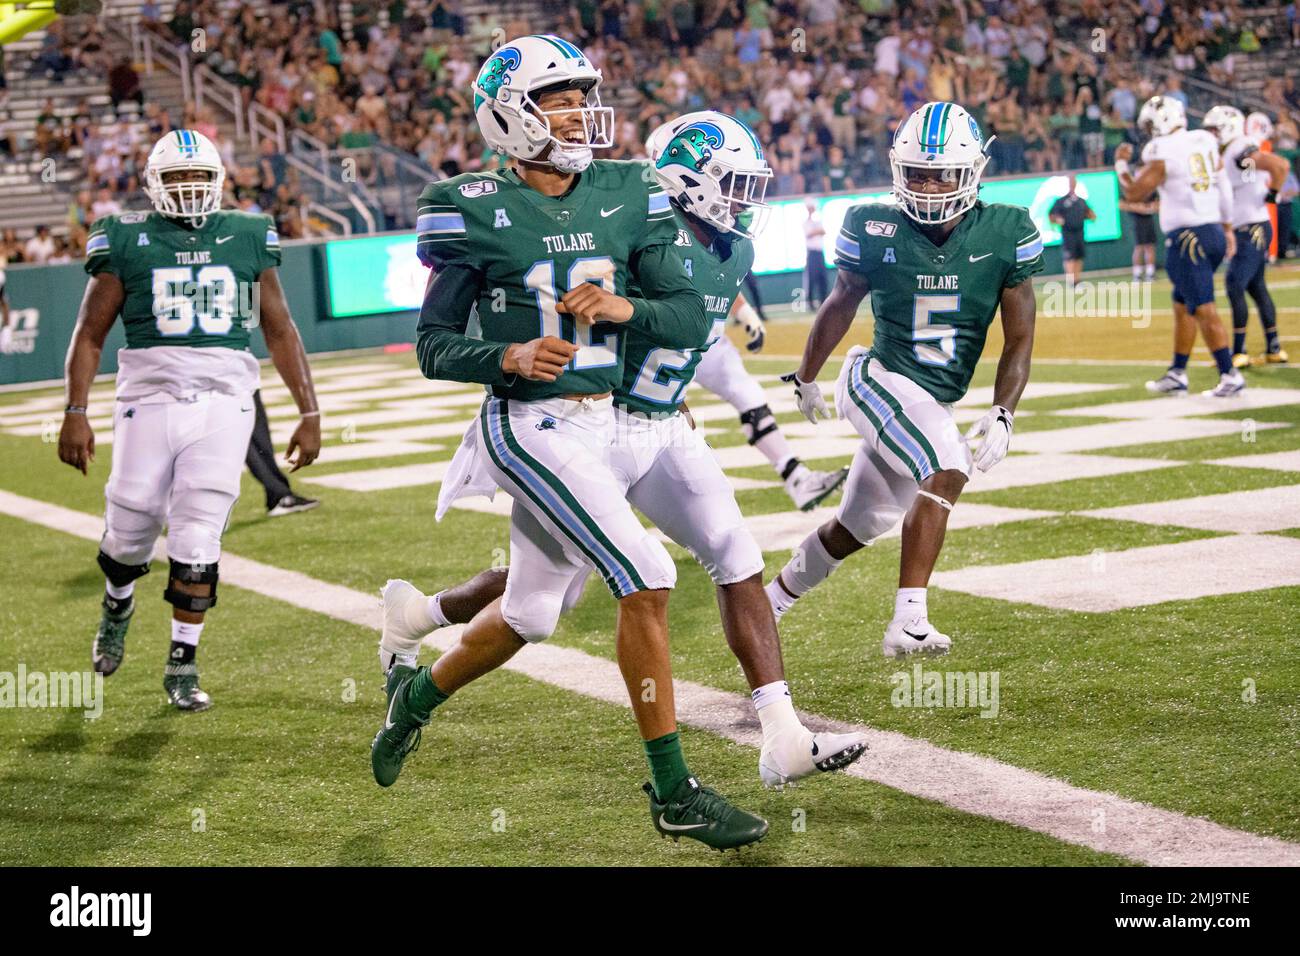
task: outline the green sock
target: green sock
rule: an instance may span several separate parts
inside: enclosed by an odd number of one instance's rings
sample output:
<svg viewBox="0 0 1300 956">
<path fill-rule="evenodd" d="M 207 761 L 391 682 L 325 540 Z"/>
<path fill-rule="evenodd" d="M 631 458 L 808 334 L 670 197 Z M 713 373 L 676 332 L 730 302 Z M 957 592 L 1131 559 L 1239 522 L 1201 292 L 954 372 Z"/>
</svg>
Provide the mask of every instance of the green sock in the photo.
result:
<svg viewBox="0 0 1300 956">
<path fill-rule="evenodd" d="M 426 717 L 438 706 L 447 700 L 449 695 L 441 690 L 432 679 L 430 666 L 425 666 L 420 668 L 408 684 L 406 690 L 406 702 L 408 709 L 420 717 Z"/>
<path fill-rule="evenodd" d="M 644 748 L 650 768 L 654 790 L 660 800 L 666 800 L 690 774 L 683 756 L 678 732 L 674 731 L 653 740 L 644 741 Z"/>
</svg>

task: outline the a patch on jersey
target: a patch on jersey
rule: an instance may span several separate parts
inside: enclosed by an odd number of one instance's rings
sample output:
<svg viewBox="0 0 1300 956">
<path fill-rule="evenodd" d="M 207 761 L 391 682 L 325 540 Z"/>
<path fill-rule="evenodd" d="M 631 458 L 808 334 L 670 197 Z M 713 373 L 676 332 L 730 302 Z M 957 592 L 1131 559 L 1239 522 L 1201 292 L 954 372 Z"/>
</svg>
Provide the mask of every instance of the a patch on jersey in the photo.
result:
<svg viewBox="0 0 1300 956">
<path fill-rule="evenodd" d="M 150 243 L 149 238 L 147 233 L 140 233 L 138 236 L 137 246 L 139 247 L 148 246 Z"/>
<path fill-rule="evenodd" d="M 882 259 L 882 263 L 896 263 L 895 247 L 886 247 L 883 254 Z"/>
<path fill-rule="evenodd" d="M 497 192 L 497 186 L 496 182 L 489 180 L 481 180 L 462 184 L 458 187 L 461 194 L 467 198 L 473 198 L 493 194 Z"/>
<path fill-rule="evenodd" d="M 691 245 L 691 240 L 688 231 L 684 228 L 679 228 L 674 244 L 677 246 L 688 247 Z"/>
<path fill-rule="evenodd" d="M 870 236 L 891 237 L 895 235 L 897 227 L 897 223 L 873 220 L 867 220 L 864 225 L 865 234 Z"/>
<path fill-rule="evenodd" d="M 688 257 L 683 259 L 684 269 L 689 277 L 693 279 L 693 259 Z"/>
<path fill-rule="evenodd" d="M 142 223 L 147 219 L 148 213 L 140 212 L 133 212 L 121 214 L 118 221 L 122 224 L 129 225 Z"/>
<path fill-rule="evenodd" d="M 494 228 L 499 229 L 509 227 L 512 225 L 511 221 L 508 216 L 505 208 L 495 208 Z"/>
</svg>

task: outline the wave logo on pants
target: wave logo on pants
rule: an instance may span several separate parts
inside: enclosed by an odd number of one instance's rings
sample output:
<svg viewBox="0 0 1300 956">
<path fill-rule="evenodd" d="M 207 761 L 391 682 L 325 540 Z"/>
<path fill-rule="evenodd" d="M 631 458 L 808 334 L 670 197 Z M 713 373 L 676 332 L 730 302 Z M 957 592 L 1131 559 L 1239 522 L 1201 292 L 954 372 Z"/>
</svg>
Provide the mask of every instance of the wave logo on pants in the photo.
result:
<svg viewBox="0 0 1300 956">
<path fill-rule="evenodd" d="M 557 427 L 557 423 L 555 419 L 548 416 L 537 423 L 535 427 L 538 431 L 547 430 L 553 430 Z"/>
</svg>

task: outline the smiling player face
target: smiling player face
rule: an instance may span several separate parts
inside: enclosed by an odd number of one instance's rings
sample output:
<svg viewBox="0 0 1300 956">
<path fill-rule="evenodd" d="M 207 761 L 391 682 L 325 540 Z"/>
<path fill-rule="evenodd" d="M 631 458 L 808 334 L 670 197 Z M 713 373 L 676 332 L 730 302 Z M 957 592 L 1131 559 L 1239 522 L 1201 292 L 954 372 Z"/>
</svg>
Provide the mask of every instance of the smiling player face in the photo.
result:
<svg viewBox="0 0 1300 956">
<path fill-rule="evenodd" d="M 578 88 L 544 93 L 536 98 L 539 111 L 549 122 L 552 134 L 556 138 L 562 141 L 575 144 L 587 144 L 591 139 L 588 123 L 582 111 L 586 101 L 586 94 Z"/>
</svg>

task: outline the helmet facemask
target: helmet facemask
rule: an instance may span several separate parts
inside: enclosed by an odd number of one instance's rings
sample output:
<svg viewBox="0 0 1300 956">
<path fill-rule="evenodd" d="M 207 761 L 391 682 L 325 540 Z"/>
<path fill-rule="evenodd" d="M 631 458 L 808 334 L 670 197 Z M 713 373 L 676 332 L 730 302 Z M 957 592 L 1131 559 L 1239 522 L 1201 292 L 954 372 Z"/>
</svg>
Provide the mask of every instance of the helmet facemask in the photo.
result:
<svg viewBox="0 0 1300 956">
<path fill-rule="evenodd" d="M 990 159 L 985 151 L 975 162 L 952 163 L 932 162 L 903 162 L 892 149 L 890 159 L 894 194 L 903 212 L 917 222 L 929 225 L 945 223 L 963 214 L 976 204 L 981 174 Z M 937 179 L 943 187 L 932 191 L 920 191 L 910 188 L 909 181 Z"/>
<path fill-rule="evenodd" d="M 519 99 L 524 133 L 537 147 L 538 158 L 529 161 L 548 163 L 564 173 L 580 173 L 588 167 L 593 157 L 592 149 L 604 149 L 613 147 L 613 108 L 602 106 L 597 88 L 594 82 L 585 87 L 575 84 L 562 84 L 524 92 Z M 544 108 L 541 102 L 550 94 L 576 91 L 582 94 L 580 105 Z M 568 135 L 573 124 L 567 120 L 576 114 L 580 121 L 579 134 L 576 138 Z M 497 96 L 502 103 L 508 103 L 514 91 L 503 88 Z M 542 157 L 548 143 L 549 151 Z M 562 127 L 557 136 L 556 126 Z"/>
<path fill-rule="evenodd" d="M 209 214 L 219 210 L 223 199 L 224 169 L 203 164 L 194 164 L 160 169 L 151 166 L 145 170 L 146 190 L 156 210 L 164 216 L 189 220 L 194 226 L 201 226 Z"/>
<path fill-rule="evenodd" d="M 773 175 L 770 169 L 740 171 L 729 169 L 719 162 L 707 162 L 697 178 L 689 173 L 681 173 L 678 178 L 686 190 L 676 199 L 686 210 L 720 232 L 752 240 L 761 232 L 767 223 L 771 208 L 764 200 L 767 187 Z M 712 189 L 706 186 L 704 180 L 712 181 Z"/>
</svg>

